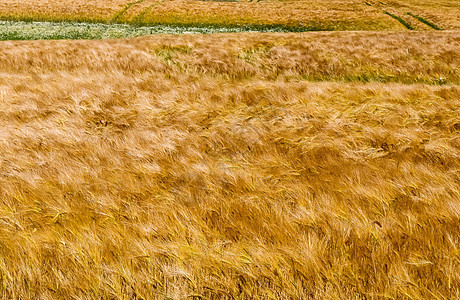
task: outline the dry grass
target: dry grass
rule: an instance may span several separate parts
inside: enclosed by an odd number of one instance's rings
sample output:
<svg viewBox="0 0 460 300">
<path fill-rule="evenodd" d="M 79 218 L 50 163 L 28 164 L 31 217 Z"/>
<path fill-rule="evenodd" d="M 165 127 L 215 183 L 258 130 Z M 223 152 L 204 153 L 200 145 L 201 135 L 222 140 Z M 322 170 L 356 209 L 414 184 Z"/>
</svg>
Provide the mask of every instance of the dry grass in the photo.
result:
<svg viewBox="0 0 460 300">
<path fill-rule="evenodd" d="M 0 0 L 0 19 L 61 21 L 122 22 L 141 24 L 209 25 L 220 26 L 239 26 L 243 25 L 300 27 L 306 30 L 406 30 L 399 22 L 383 12 L 388 11 L 404 18 L 408 22 L 414 23 L 413 27 L 420 30 L 430 30 L 430 27 L 407 15 L 407 12 L 419 15 L 436 24 L 443 29 L 460 29 L 460 22 L 458 16 L 460 12 L 460 5 L 458 1 L 396 1 L 380 2 L 382 1 L 340 0 L 324 1 L 320 0 L 298 1 L 255 1 L 227 2 L 183 0 L 128 0 L 80 1 L 16 0 L 12 4 L 10 0 Z"/>
<path fill-rule="evenodd" d="M 455 299 L 460 297 L 460 135 L 459 38 L 457 32 L 427 33 L 408 34 L 398 33 L 227 34 L 200 36 L 159 36 L 127 40 L 95 41 L 4 42 L 0 44 L 0 225 L 0 296 L 5 299 L 359 299 Z M 369 83 L 359 82 L 368 71 L 393 77 L 394 83 L 382 83 L 372 76 Z M 443 76 L 449 85 L 421 84 Z M 413 80 L 411 85 L 396 82 Z M 330 82 L 310 82 L 311 78 Z"/>
</svg>

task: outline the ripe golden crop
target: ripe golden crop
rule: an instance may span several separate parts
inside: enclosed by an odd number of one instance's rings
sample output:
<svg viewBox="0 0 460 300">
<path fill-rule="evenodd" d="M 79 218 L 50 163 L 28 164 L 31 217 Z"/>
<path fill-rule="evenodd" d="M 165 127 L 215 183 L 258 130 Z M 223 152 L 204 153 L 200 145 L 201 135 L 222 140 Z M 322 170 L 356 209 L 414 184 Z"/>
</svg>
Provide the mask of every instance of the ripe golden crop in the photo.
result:
<svg viewBox="0 0 460 300">
<path fill-rule="evenodd" d="M 18 0 L 13 3 L 9 0 L 0 0 L 0 19 L 15 20 L 78 21 L 111 23 L 112 22 L 125 22 L 137 24 L 157 24 L 215 26 L 285 26 L 289 28 L 300 28 L 304 30 L 405 30 L 405 24 L 410 24 L 410 28 L 421 30 L 431 30 L 436 27 L 443 29 L 460 29 L 460 22 L 458 16 L 460 12 L 460 5 L 458 1 L 393 1 L 389 2 L 375 1 L 342 0 L 324 1 L 317 0 L 303 1 L 254 1 L 228 2 L 184 0 L 143 0 L 129 1 L 125 0 L 83 1 L 72 1 Z"/>
<path fill-rule="evenodd" d="M 38 299 L 230 299 L 345 299 L 370 298 L 453 299 L 460 297 L 459 223 L 460 219 L 460 132 L 459 41 L 457 32 L 347 32 L 288 34 L 252 33 L 174 36 L 162 35 L 134 39 L 97 41 L 29 41 L 0 43 L 0 293 L 2 298 Z"/>
</svg>

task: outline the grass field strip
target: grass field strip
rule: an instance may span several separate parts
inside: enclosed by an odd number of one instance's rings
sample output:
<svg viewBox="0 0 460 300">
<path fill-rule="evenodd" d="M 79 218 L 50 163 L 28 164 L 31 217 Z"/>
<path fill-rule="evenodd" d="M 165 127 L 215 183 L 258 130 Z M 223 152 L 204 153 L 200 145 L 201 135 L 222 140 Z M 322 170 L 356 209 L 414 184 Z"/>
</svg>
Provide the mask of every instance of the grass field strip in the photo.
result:
<svg viewBox="0 0 460 300">
<path fill-rule="evenodd" d="M 262 28 L 255 30 L 249 26 L 233 27 L 214 27 L 210 26 L 196 27 L 159 25 L 149 26 L 139 26 L 124 24 L 79 23 L 69 22 L 36 22 L 14 21 L 0 21 L 0 40 L 31 40 L 54 39 L 101 39 L 122 38 L 142 36 L 153 34 L 194 34 L 198 33 L 202 34 L 240 32 L 287 32 L 287 30 L 280 28 Z"/>
</svg>

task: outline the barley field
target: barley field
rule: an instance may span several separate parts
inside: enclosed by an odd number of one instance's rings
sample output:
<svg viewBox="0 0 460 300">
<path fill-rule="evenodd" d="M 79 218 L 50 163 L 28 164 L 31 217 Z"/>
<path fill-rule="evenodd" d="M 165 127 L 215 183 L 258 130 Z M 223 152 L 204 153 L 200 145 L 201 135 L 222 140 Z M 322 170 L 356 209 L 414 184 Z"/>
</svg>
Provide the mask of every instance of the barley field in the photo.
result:
<svg viewBox="0 0 460 300">
<path fill-rule="evenodd" d="M 313 0 L 281 0 L 223 1 L 211 0 L 207 1 L 191 0 L 65 0 L 58 1 L 41 0 L 0 0 L 0 21 L 52 21 L 103 23 L 127 23 L 137 25 L 212 26 L 216 27 L 241 26 L 251 26 L 255 28 L 283 28 L 287 30 L 307 31 L 312 30 L 399 30 L 460 30 L 460 2 L 456 0 L 435 1 L 431 0 L 388 1 L 360 0 L 331 0 L 327 1 Z"/>
<path fill-rule="evenodd" d="M 392 1 L 246 0 L 197 1 L 193 0 L 0 0 L 0 299 L 448 299 L 460 299 L 460 2 L 455 0 Z"/>
<path fill-rule="evenodd" d="M 457 31 L 418 31 L 267 33 L 228 33 L 205 35 L 163 35 L 113 40 L 8 41 L 0 43 L 0 298 L 8 299 L 460 299 L 460 37 Z"/>
</svg>

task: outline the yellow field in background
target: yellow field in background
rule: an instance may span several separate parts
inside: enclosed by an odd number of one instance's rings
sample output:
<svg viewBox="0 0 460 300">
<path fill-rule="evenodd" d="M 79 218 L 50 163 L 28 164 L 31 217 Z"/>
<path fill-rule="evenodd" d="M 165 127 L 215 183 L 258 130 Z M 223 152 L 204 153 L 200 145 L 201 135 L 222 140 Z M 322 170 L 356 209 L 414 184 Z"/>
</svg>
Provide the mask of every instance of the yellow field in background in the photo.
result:
<svg viewBox="0 0 460 300">
<path fill-rule="evenodd" d="M 0 19 L 12 20 L 80 21 L 101 22 L 124 22 L 140 24 L 208 25 L 223 26 L 252 25 L 264 26 L 271 25 L 295 27 L 302 27 L 313 30 L 404 30 L 407 26 L 385 12 L 389 12 L 415 29 L 422 30 L 430 30 L 434 28 L 408 14 L 413 14 L 442 29 L 460 29 L 460 1 L 376 1 L 340 0 L 324 1 L 317 0 L 303 1 L 255 1 L 231 2 L 180 0 L 148 0 L 128 1 L 124 0 L 56 1 L 34 0 L 29 1 L 19 0 L 12 2 L 8 0 L 0 0 Z"/>
<path fill-rule="evenodd" d="M 0 16 L 5 19 L 32 20 L 37 20 L 61 21 L 66 20 L 70 21 L 77 20 L 85 20 L 99 22 L 110 20 L 116 13 L 124 8 L 129 1 L 123 0 L 106 0 L 102 1 L 96 0 L 82 0 L 78 1 L 70 0 L 56 1 L 36 0 L 24 1 L 20 0 L 12 1 L 6 0 L 0 2 Z"/>
<path fill-rule="evenodd" d="M 459 57 L 460 41 L 456 32 L 384 33 L 349 32 L 273 34 L 252 33 L 174 36 L 161 35 L 135 39 L 100 41 L 29 41 L 0 43 L 0 295 L 4 299 L 224 299 L 460 299 L 460 188 L 460 116 Z"/>
</svg>

